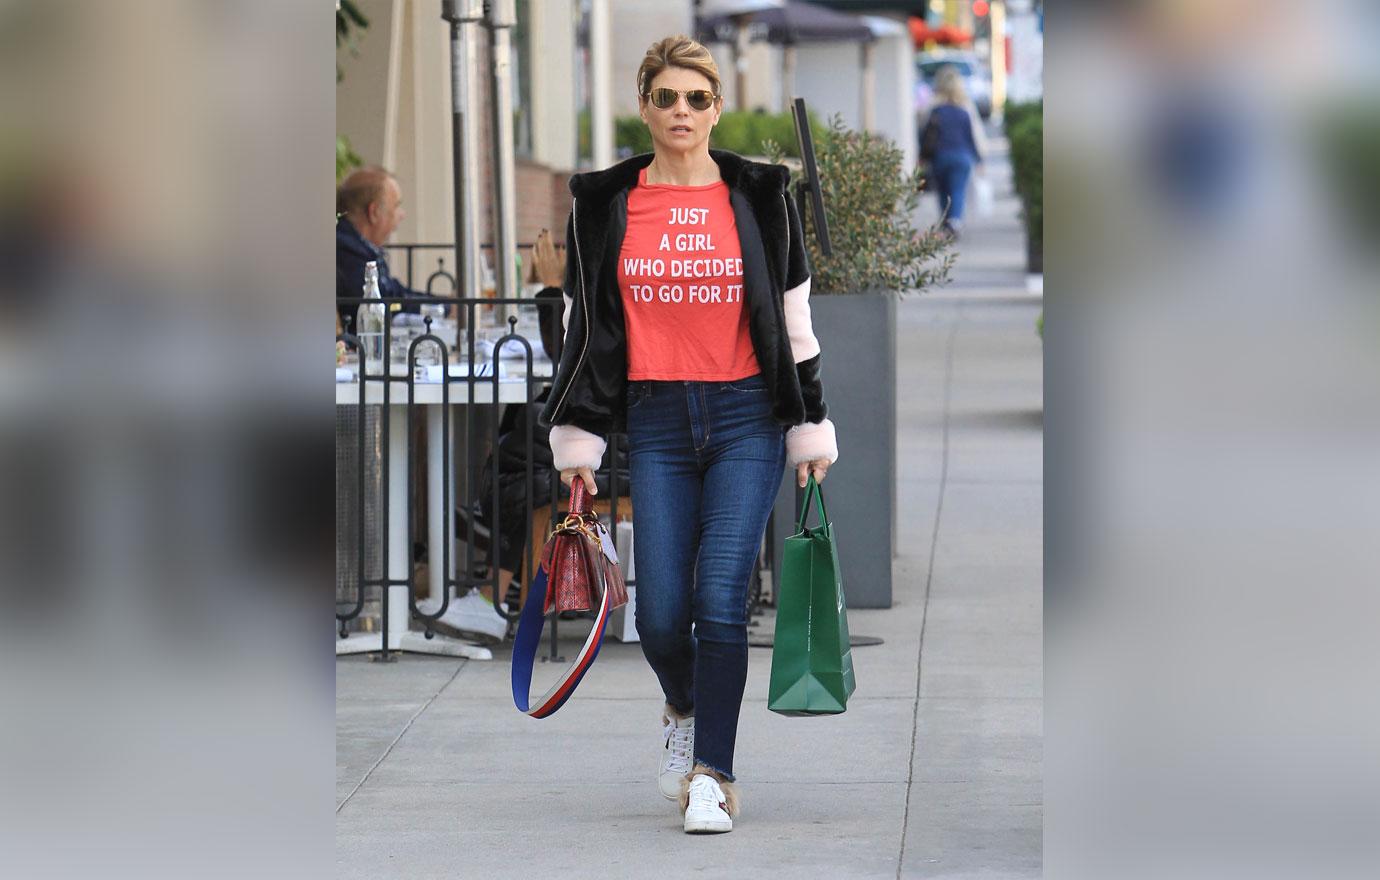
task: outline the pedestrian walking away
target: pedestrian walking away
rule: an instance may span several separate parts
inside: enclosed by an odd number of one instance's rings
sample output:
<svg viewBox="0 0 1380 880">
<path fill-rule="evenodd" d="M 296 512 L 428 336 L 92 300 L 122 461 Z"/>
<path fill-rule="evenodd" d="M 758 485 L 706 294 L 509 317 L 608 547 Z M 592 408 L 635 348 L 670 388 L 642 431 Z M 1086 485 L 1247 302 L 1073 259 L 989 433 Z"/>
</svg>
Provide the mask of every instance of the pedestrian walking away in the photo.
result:
<svg viewBox="0 0 1380 880">
<path fill-rule="evenodd" d="M 922 160 L 929 163 L 929 172 L 943 217 L 942 226 L 953 238 L 959 237 L 963 229 L 968 184 L 975 165 L 982 164 L 983 156 L 978 144 L 980 134 L 974 111 L 964 89 L 962 77 L 954 67 L 946 66 L 936 74 L 935 91 L 936 101 L 921 131 L 920 155 Z"/>
<path fill-rule="evenodd" d="M 564 346 L 540 423 L 549 427 L 553 462 L 567 486 L 579 475 L 590 488 L 606 454 L 608 433 L 627 434 L 636 564 L 636 625 L 643 653 L 664 694 L 657 732 L 658 793 L 679 804 L 686 833 L 730 832 L 742 809 L 734 752 L 747 670 L 747 591 L 765 529 L 786 468 L 803 487 L 811 474 L 820 482 L 839 453 L 823 393 L 820 346 L 812 330 L 809 305 L 810 263 L 787 169 L 707 146 L 723 104 L 718 70 L 707 48 L 682 34 L 654 42 L 636 72 L 639 112 L 651 135 L 653 151 L 628 158 L 607 169 L 572 175 L 563 312 Z"/>
</svg>

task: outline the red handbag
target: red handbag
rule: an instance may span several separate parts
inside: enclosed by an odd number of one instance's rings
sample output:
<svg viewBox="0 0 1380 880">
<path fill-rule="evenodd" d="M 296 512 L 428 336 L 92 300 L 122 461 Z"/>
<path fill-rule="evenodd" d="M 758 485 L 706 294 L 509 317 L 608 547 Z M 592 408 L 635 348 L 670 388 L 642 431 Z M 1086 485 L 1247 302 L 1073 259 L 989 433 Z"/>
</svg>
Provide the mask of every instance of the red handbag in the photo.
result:
<svg viewBox="0 0 1380 880">
<path fill-rule="evenodd" d="M 552 533 L 544 547 L 541 561 L 522 609 L 514 642 L 511 675 L 513 699 L 518 710 L 534 718 L 548 718 L 569 699 L 598 655 L 613 608 L 627 604 L 628 596 L 612 539 L 591 509 L 591 502 L 582 479 L 575 477 L 571 483 L 570 512 Z M 531 681 L 545 616 L 553 610 L 584 610 L 592 607 L 597 598 L 598 608 L 590 631 L 576 658 L 542 697 L 533 703 L 530 693 Z"/>
<path fill-rule="evenodd" d="M 562 523 L 555 528 L 543 548 L 541 565 L 547 571 L 548 583 L 543 613 L 591 610 L 604 590 L 609 591 L 610 607 L 617 608 L 628 601 L 626 588 L 610 534 L 592 509 L 592 501 L 582 478 L 572 478 L 569 501 L 569 512 Z"/>
</svg>

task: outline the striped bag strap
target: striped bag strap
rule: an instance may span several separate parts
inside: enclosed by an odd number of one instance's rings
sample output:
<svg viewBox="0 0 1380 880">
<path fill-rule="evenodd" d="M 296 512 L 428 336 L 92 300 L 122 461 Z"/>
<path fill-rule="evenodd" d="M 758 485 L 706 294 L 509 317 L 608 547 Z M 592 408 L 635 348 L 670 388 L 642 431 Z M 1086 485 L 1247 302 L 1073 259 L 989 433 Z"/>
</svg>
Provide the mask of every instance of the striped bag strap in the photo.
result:
<svg viewBox="0 0 1380 880">
<path fill-rule="evenodd" d="M 514 642 L 511 675 L 513 697 L 517 709 L 534 718 L 544 718 L 556 712 L 572 694 L 597 657 L 612 610 L 610 592 L 606 584 L 599 584 L 600 602 L 594 626 L 575 659 L 546 693 L 534 703 L 530 702 L 531 679 L 544 625 L 544 610 L 548 582 L 546 566 L 540 564 L 521 611 Z"/>
</svg>

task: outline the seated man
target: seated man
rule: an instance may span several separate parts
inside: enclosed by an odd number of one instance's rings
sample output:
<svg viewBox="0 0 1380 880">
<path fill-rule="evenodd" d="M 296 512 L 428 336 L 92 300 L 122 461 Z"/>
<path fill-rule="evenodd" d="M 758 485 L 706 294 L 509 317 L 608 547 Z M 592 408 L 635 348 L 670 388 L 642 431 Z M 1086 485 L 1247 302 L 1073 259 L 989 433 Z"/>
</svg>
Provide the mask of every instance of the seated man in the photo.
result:
<svg viewBox="0 0 1380 880">
<path fill-rule="evenodd" d="M 383 247 L 405 216 L 400 188 L 395 178 L 381 166 L 367 166 L 351 172 L 339 186 L 337 193 L 337 213 L 341 215 L 337 222 L 337 298 L 363 296 L 365 263 L 372 261 L 378 263 L 380 296 L 431 299 L 428 294 L 412 290 L 392 276 Z M 358 305 L 338 305 L 338 312 L 346 330 L 353 332 Z"/>
</svg>

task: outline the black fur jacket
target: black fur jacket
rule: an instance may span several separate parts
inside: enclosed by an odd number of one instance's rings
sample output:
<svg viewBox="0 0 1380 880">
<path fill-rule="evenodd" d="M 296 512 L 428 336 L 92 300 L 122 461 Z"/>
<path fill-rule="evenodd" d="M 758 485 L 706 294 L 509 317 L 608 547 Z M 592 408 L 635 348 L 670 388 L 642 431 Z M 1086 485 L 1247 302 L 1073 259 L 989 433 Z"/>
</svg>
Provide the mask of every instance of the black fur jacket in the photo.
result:
<svg viewBox="0 0 1380 880">
<path fill-rule="evenodd" d="M 604 455 L 606 434 L 626 431 L 627 344 L 616 266 L 626 229 L 628 192 L 637 182 L 639 169 L 651 163 L 653 152 L 628 158 L 605 170 L 572 175 L 569 185 L 574 197 L 566 231 L 565 330 L 563 350 L 549 398 L 539 417 L 539 424 L 552 427 L 551 442 L 556 469 L 583 466 L 598 467 Z M 835 433 L 823 398 L 819 345 L 813 333 L 808 305 L 810 266 L 798 210 L 787 188 L 787 167 L 751 161 L 729 151 L 709 149 L 729 190 L 743 258 L 744 299 L 755 356 L 772 396 L 772 415 L 786 430 L 789 465 L 816 459 L 837 460 Z"/>
</svg>

